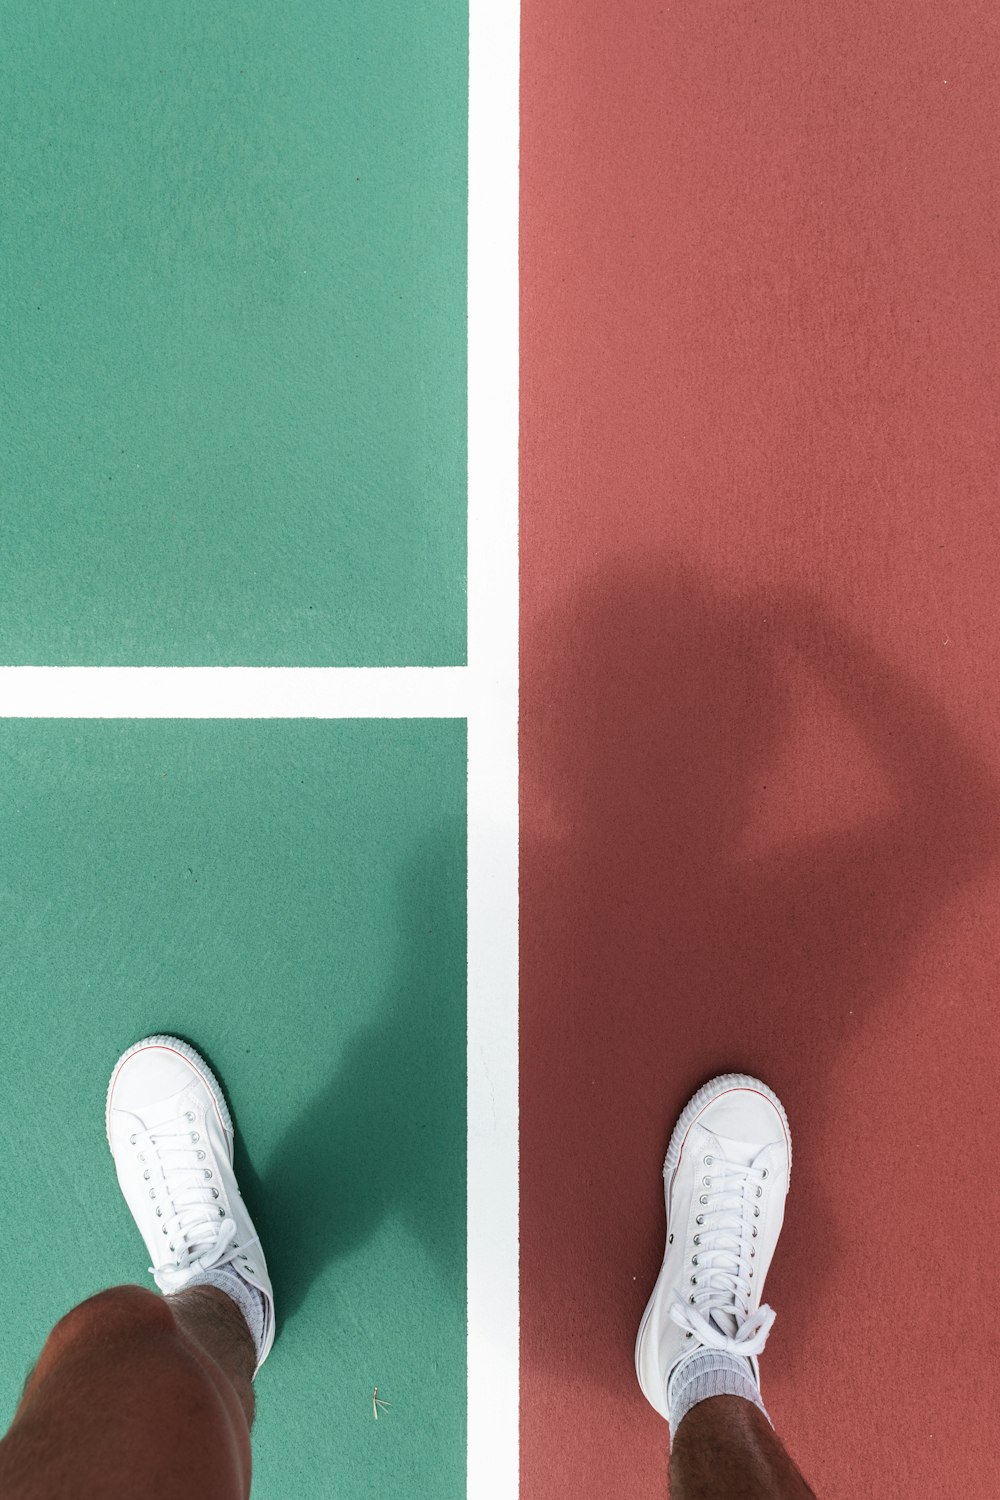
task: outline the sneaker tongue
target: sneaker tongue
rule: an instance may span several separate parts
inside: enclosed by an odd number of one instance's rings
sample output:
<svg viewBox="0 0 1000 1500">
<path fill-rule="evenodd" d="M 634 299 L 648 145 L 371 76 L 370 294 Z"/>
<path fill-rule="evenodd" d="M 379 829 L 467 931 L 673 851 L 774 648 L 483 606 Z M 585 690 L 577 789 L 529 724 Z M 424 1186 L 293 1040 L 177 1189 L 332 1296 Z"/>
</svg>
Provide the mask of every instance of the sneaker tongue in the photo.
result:
<svg viewBox="0 0 1000 1500">
<path fill-rule="evenodd" d="M 143 1104 L 141 1116 L 136 1116 L 141 1119 L 145 1129 L 150 1130 L 166 1123 L 175 1121 L 184 1114 L 187 1091 L 183 1090 L 167 1099 Z"/>
<path fill-rule="evenodd" d="M 742 1166 L 752 1166 L 764 1147 L 757 1143 L 750 1143 L 726 1137 L 722 1135 L 710 1133 L 715 1149 L 719 1156 L 735 1164 Z"/>
<path fill-rule="evenodd" d="M 715 1324 L 726 1337 L 735 1337 L 738 1331 L 737 1321 L 734 1315 L 717 1310 L 712 1311 L 709 1321 Z"/>
</svg>

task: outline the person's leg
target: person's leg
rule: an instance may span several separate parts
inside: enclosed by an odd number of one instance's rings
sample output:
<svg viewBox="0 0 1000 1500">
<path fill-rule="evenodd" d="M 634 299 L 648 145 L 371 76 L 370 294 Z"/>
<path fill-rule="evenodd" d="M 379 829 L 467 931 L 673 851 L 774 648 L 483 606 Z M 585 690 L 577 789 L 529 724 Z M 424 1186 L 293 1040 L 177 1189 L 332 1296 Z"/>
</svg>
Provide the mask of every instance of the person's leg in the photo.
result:
<svg viewBox="0 0 1000 1500">
<path fill-rule="evenodd" d="M 216 1287 L 197 1286 L 165 1299 L 141 1287 L 125 1286 L 95 1295 L 71 1311 L 53 1329 L 27 1382 L 11 1428 L 0 1444 L 0 1497 L 4 1500 L 48 1500 L 65 1495 L 77 1500 L 171 1500 L 178 1494 L 207 1493 L 215 1500 L 246 1500 L 251 1486 L 250 1425 L 253 1413 L 252 1378 L 257 1356 L 253 1337 L 236 1303 Z"/>
<path fill-rule="evenodd" d="M 695 1404 L 681 1420 L 671 1447 L 669 1477 L 671 1500 L 811 1500 L 815 1500 L 814 1492 L 802 1477 L 763 1413 L 751 1402 L 735 1395 L 718 1395 Z"/>
<path fill-rule="evenodd" d="M 173 1500 L 185 1479 L 217 1500 L 245 1500 L 250 1487 L 250 1428 L 254 1406 L 252 1382 L 267 1357 L 275 1336 L 274 1298 L 263 1252 L 233 1172 L 234 1131 L 220 1083 L 190 1043 L 161 1034 L 137 1043 L 118 1059 L 108 1090 L 105 1125 L 120 1185 L 152 1261 L 153 1277 L 163 1297 L 135 1285 L 99 1293 L 72 1310 L 54 1327 L 28 1380 L 10 1431 L 0 1444 L 0 1500 L 137 1500 Z"/>
</svg>

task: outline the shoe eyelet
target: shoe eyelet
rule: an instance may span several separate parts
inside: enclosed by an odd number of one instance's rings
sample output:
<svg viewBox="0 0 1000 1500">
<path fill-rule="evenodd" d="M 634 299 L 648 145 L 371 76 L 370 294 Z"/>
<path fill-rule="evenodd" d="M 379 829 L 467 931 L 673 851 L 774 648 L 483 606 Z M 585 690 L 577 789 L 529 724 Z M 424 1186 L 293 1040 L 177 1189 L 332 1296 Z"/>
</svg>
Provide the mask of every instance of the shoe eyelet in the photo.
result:
<svg viewBox="0 0 1000 1500">
<path fill-rule="evenodd" d="M 749 1270 L 749 1278 L 752 1279 L 754 1274 L 754 1271 L 752 1267 Z"/>
<path fill-rule="evenodd" d="M 197 1143 L 200 1139 L 200 1134 L 197 1132 L 191 1132 L 191 1139 L 192 1143 Z"/>
<path fill-rule="evenodd" d="M 169 1245 L 169 1249 L 171 1252 L 175 1252 L 175 1247 L 172 1241 Z"/>
<path fill-rule="evenodd" d="M 148 1196 L 149 1194 L 150 1199 L 155 1199 L 156 1195 L 156 1189 L 150 1188 Z"/>
<path fill-rule="evenodd" d="M 205 1180 L 210 1180 L 213 1174 L 211 1169 L 204 1169 L 203 1174 Z"/>
<path fill-rule="evenodd" d="M 763 1169 L 762 1175 L 764 1180 L 768 1177 L 769 1173 L 768 1169 Z"/>
<path fill-rule="evenodd" d="M 166 1225 L 164 1225 L 161 1231 L 164 1236 L 166 1236 L 168 1231 Z"/>
<path fill-rule="evenodd" d="M 692 1285 L 697 1285 L 697 1276 L 691 1276 L 690 1281 Z"/>
<path fill-rule="evenodd" d="M 137 1142 L 137 1136 L 134 1132 L 129 1138 L 130 1144 L 134 1146 Z"/>
<path fill-rule="evenodd" d="M 756 1189 L 756 1197 L 759 1198 L 762 1196 L 762 1189 L 759 1185 Z"/>
<path fill-rule="evenodd" d="M 686 1338 L 687 1339 L 691 1339 L 693 1336 L 691 1332 L 687 1332 L 685 1336 Z"/>
<path fill-rule="evenodd" d="M 185 1119 L 192 1123 L 195 1119 L 195 1115 L 193 1111 L 186 1111 L 185 1114 Z"/>
<path fill-rule="evenodd" d="M 713 1158 L 710 1154 L 704 1157 L 704 1165 L 711 1166 L 713 1162 Z"/>
<path fill-rule="evenodd" d="M 145 1163 L 146 1157 L 144 1152 L 138 1152 L 137 1155 L 137 1161 L 140 1163 Z"/>
<path fill-rule="evenodd" d="M 754 1206 L 754 1217 L 759 1218 L 760 1214 L 760 1209 Z"/>
<path fill-rule="evenodd" d="M 220 1194 L 218 1189 L 214 1188 L 211 1190 L 214 1198 L 217 1199 L 219 1198 Z"/>
<path fill-rule="evenodd" d="M 704 1215 L 698 1215 L 696 1218 L 696 1223 L 701 1226 L 704 1222 Z"/>
<path fill-rule="evenodd" d="M 219 1207 L 217 1211 L 219 1217 L 224 1219 L 225 1215 L 225 1211 L 223 1207 Z"/>
<path fill-rule="evenodd" d="M 754 1225 L 752 1228 L 752 1236 L 757 1238 L 758 1233 L 757 1229 Z"/>
<path fill-rule="evenodd" d="M 695 1297 L 692 1293 L 689 1297 L 689 1303 L 693 1304 L 695 1301 Z"/>
<path fill-rule="evenodd" d="M 703 1205 L 707 1205 L 709 1199 L 704 1195 L 700 1195 L 699 1202 Z"/>
<path fill-rule="evenodd" d="M 695 1234 L 693 1241 L 694 1245 L 700 1245 L 700 1236 Z"/>
<path fill-rule="evenodd" d="M 698 1258 L 696 1254 L 692 1258 L 692 1264 L 697 1266 L 698 1262 Z M 692 1280 L 696 1280 L 693 1277 Z"/>
<path fill-rule="evenodd" d="M 703 1179 L 703 1185 L 707 1187 L 712 1185 L 711 1184 L 712 1179 L 706 1175 Z"/>
<path fill-rule="evenodd" d="M 675 1236 L 671 1233 L 668 1237 L 668 1244 L 672 1244 Z"/>
<path fill-rule="evenodd" d="M 750 1250 L 751 1258 L 755 1258 L 756 1254 L 755 1247 L 751 1247 L 751 1252 Z"/>
<path fill-rule="evenodd" d="M 157 1217 L 162 1217 L 162 1208 L 157 1207 L 155 1211 Z"/>
<path fill-rule="evenodd" d="M 206 1153 L 200 1150 L 197 1153 L 197 1159 L 204 1160 Z"/>
<path fill-rule="evenodd" d="M 255 1268 L 245 1263 L 245 1270 L 250 1274 L 255 1274 Z"/>
<path fill-rule="evenodd" d="M 151 1178 L 151 1171 L 147 1168 L 143 1173 L 143 1180 L 149 1181 Z"/>
</svg>

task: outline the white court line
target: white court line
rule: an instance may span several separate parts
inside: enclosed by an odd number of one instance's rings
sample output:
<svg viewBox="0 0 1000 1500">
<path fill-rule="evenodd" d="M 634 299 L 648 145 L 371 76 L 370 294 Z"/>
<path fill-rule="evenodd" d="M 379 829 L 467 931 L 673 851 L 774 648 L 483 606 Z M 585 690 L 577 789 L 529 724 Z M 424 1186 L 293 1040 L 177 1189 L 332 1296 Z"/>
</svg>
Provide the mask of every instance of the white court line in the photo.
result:
<svg viewBox="0 0 1000 1500">
<path fill-rule="evenodd" d="M 407 718 L 466 717 L 470 705 L 467 668 L 267 668 L 217 667 L 173 668 L 127 667 L 0 667 L 0 717 L 229 718 L 308 717 L 325 718 Z"/>
<path fill-rule="evenodd" d="M 518 1493 L 518 743 L 518 254 L 519 6 L 516 0 L 470 0 L 468 328 L 469 522 L 468 1043 L 468 1500 L 514 1500 Z"/>
</svg>

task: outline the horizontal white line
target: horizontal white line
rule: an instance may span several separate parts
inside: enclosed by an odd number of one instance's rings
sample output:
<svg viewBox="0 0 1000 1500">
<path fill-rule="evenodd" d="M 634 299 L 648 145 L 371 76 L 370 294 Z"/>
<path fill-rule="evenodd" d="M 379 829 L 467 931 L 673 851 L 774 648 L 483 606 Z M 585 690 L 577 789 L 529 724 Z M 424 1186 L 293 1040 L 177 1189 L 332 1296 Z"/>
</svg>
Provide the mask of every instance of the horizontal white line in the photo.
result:
<svg viewBox="0 0 1000 1500">
<path fill-rule="evenodd" d="M 469 711 L 469 673 L 465 667 L 417 668 L 67 667 L 0 667 L 0 717 L 173 718 L 465 718 Z"/>
</svg>

